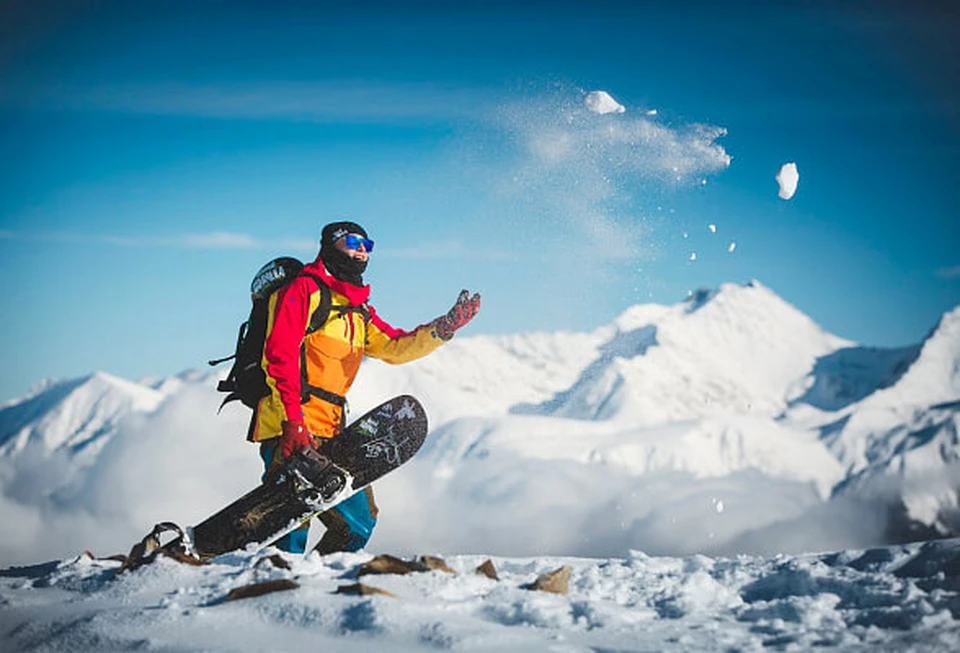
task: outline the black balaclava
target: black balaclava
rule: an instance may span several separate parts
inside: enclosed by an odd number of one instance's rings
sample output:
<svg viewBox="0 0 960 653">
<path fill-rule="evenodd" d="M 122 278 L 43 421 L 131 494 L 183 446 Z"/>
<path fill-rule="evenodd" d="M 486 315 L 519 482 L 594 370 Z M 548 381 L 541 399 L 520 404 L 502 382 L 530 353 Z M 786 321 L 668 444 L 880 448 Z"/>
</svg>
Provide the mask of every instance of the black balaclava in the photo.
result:
<svg viewBox="0 0 960 653">
<path fill-rule="evenodd" d="M 320 255 L 327 270 L 336 278 L 359 287 L 364 286 L 362 276 L 367 266 L 367 261 L 355 260 L 335 247 L 334 243 L 344 236 L 351 233 L 360 235 L 366 238 L 367 234 L 363 227 L 353 222 L 345 221 L 327 224 L 322 230 Z"/>
</svg>

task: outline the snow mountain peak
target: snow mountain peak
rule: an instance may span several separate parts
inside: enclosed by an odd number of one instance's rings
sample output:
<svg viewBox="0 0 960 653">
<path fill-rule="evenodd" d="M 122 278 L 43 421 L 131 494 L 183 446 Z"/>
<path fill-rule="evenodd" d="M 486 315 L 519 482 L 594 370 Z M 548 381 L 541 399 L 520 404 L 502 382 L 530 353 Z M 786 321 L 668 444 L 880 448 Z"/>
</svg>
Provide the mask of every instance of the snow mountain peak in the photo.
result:
<svg viewBox="0 0 960 653">
<path fill-rule="evenodd" d="M 44 455 L 60 450 L 84 460 L 89 461 L 110 436 L 119 421 L 130 413 L 154 411 L 164 398 L 159 392 L 124 379 L 102 372 L 97 372 L 77 379 L 52 382 L 39 386 L 37 391 L 20 400 L 10 402 L 0 410 L 0 457 L 16 456 L 31 446 Z"/>
</svg>

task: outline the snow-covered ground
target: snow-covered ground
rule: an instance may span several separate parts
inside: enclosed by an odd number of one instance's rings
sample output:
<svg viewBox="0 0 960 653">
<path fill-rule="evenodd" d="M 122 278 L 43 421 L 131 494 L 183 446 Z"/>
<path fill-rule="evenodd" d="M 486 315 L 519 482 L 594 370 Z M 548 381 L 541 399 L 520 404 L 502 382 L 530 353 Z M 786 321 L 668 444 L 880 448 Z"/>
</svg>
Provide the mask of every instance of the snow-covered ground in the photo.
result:
<svg viewBox="0 0 960 653">
<path fill-rule="evenodd" d="M 74 557 L 86 549 L 105 555 L 125 552 L 159 520 L 195 524 L 258 483 L 261 468 L 256 449 L 244 440 L 249 412 L 235 403 L 218 415 L 217 372 L 131 382 L 98 372 L 81 379 L 42 383 L 28 396 L 0 407 L 0 567 L 67 561 L 2 571 L 0 635 L 18 650 L 157 648 L 163 650 L 259 650 L 308 645 L 366 649 L 704 650 L 774 648 L 956 649 L 959 561 L 955 541 L 881 549 L 875 547 L 960 533 L 960 307 L 947 313 L 920 344 L 896 349 L 873 349 L 831 335 L 760 282 L 696 291 L 677 305 L 637 305 L 593 332 L 458 338 L 424 360 L 396 367 L 369 360 L 349 397 L 356 416 L 396 393 L 413 393 L 426 405 L 432 433 L 414 461 L 375 484 L 381 517 L 365 554 L 293 561 L 293 570 L 273 569 L 250 554 L 227 556 L 204 568 L 182 567 L 167 560 L 108 582 L 116 562 Z M 376 553 L 446 555 L 457 576 L 438 572 L 370 581 L 397 596 L 352 598 L 330 592 L 355 578 L 358 563 Z M 294 576 L 300 589 L 234 603 L 220 601 L 230 589 L 253 581 Z M 520 589 L 540 572 L 565 565 L 572 567 L 571 593 L 563 598 Z M 485 557 L 492 557 L 502 579 L 496 583 L 472 574 Z"/>
<path fill-rule="evenodd" d="M 165 559 L 115 577 L 119 562 L 88 557 L 0 571 L 0 633 L 4 651 L 98 651 L 121 650 L 201 651 L 584 651 L 744 651 L 759 650 L 960 651 L 960 539 L 894 547 L 804 556 L 713 558 L 704 556 L 656 557 L 633 551 L 626 558 L 598 559 L 546 557 L 492 559 L 496 580 L 475 572 L 487 557 L 461 555 L 445 559 L 451 571 L 358 576 L 360 565 L 372 557 L 367 553 L 278 557 L 276 551 L 227 554 L 200 568 Z M 526 589 L 539 575 L 569 567 L 568 593 L 560 594 Z M 228 600 L 232 591 L 249 584 L 287 581 L 288 589 L 251 598 Z M 337 592 L 359 582 L 391 594 L 360 595 Z"/>
</svg>

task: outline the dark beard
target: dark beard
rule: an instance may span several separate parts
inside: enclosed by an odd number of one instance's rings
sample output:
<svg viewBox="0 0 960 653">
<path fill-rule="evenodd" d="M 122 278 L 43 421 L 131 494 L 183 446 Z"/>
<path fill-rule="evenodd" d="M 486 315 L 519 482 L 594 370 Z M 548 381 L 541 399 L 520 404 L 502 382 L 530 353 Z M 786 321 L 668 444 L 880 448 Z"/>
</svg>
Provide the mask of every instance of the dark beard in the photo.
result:
<svg viewBox="0 0 960 653">
<path fill-rule="evenodd" d="M 366 269 L 368 262 L 352 258 L 334 247 L 329 248 L 323 248 L 321 252 L 321 257 L 328 272 L 336 278 L 340 280 L 359 287 L 364 287 L 362 276 Z"/>
</svg>

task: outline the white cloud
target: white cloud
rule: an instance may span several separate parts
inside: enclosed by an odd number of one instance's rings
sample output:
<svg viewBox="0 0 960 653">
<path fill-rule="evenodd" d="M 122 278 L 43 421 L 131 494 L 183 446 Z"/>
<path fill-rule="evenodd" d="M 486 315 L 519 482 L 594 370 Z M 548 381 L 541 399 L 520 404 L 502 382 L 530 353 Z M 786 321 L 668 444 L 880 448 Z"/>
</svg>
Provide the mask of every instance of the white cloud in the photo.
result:
<svg viewBox="0 0 960 653">
<path fill-rule="evenodd" d="M 779 197 L 785 200 L 791 199 L 796 191 L 799 179 L 799 174 L 796 163 L 790 162 L 783 165 L 776 176 L 776 180 L 779 186 Z"/>
</svg>

